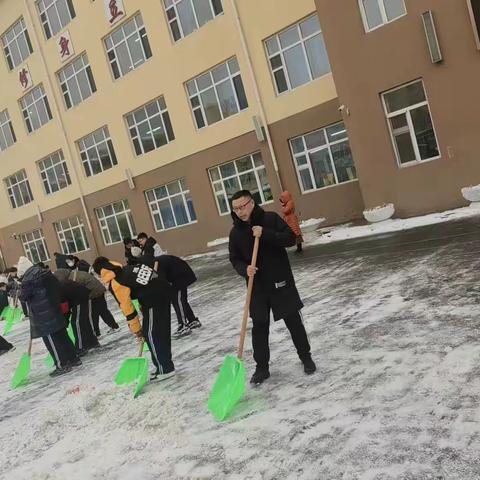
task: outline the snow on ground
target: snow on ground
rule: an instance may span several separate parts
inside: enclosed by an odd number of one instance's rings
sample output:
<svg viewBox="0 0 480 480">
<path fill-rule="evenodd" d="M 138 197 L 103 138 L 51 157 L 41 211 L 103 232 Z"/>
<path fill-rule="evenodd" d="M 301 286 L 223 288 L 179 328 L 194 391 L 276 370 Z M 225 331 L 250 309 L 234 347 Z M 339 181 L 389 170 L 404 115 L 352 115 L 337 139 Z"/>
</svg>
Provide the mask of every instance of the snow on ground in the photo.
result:
<svg viewBox="0 0 480 480">
<path fill-rule="evenodd" d="M 172 341 L 178 374 L 165 382 L 149 384 L 140 398 L 132 399 L 132 388 L 116 388 L 112 379 L 122 359 L 135 355 L 136 345 L 123 320 L 121 332 L 103 337 L 104 350 L 85 357 L 84 366 L 70 375 L 51 380 L 43 363 L 45 351 L 41 341 L 34 341 L 32 381 L 21 390 L 9 390 L 10 375 L 27 343 L 27 324 L 18 325 L 9 339 L 17 345 L 17 350 L 0 358 L 0 480 L 164 479 L 293 480 L 472 480 L 480 478 L 480 370 L 479 315 L 476 259 L 480 250 L 480 240 L 467 247 L 455 244 L 399 253 L 295 259 L 295 274 L 305 302 L 304 317 L 319 370 L 311 378 L 304 375 L 282 321 L 271 326 L 272 376 L 261 388 L 247 388 L 247 395 L 229 421 L 218 424 L 205 409 L 210 388 L 224 356 L 235 351 L 244 295 L 244 282 L 231 272 L 225 256 L 198 258 L 194 263 L 200 277 L 191 294 L 192 304 L 205 326 L 184 339 Z M 254 373 L 250 343 L 245 354 L 247 373 Z"/>
</svg>

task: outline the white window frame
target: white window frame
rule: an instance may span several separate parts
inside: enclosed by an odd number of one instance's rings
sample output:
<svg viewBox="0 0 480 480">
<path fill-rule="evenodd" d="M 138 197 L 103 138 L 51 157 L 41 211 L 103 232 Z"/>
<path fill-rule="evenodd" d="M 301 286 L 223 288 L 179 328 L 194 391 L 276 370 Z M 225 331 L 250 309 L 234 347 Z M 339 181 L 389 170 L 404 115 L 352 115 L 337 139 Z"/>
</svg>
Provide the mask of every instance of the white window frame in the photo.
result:
<svg viewBox="0 0 480 480">
<path fill-rule="evenodd" d="M 76 17 L 75 9 L 72 0 L 37 0 L 36 3 L 40 18 L 39 19 L 42 26 L 42 29 L 47 40 L 54 37 L 58 33 Z M 70 19 L 64 24 L 62 24 L 62 21 L 58 11 L 57 4 L 60 2 L 64 2 L 68 10 Z M 48 12 L 51 6 L 53 6 L 58 22 L 61 26 L 59 30 L 55 31 L 52 30 L 51 19 L 48 14 Z M 41 19 L 42 14 L 45 14 L 45 21 Z M 47 6 L 45 8 L 45 2 L 49 2 Z M 40 3 L 43 3 L 43 7 L 40 6 Z M 48 32 L 47 34 L 46 25 L 48 28 Z"/>
<path fill-rule="evenodd" d="M 70 255 L 82 252 L 88 251 L 90 247 L 84 224 L 79 215 L 78 215 L 58 221 L 54 223 L 54 226 L 63 254 Z M 79 248 L 75 237 L 73 233 L 75 230 L 79 231 L 82 240 L 85 247 L 84 249 Z M 72 241 L 76 245 L 74 250 L 69 249 L 69 244 L 66 238 L 66 234 L 71 234 Z M 68 227 L 65 228 L 64 223 L 68 223 Z"/>
<path fill-rule="evenodd" d="M 176 180 L 167 184 L 161 185 L 145 191 L 145 197 L 150 211 L 153 224 L 156 232 L 171 230 L 188 226 L 197 223 L 197 218 L 193 219 L 190 212 L 187 201 L 187 196 L 191 197 L 190 190 L 188 187 L 184 178 Z M 179 224 L 176 219 L 175 212 L 171 199 L 177 197 L 181 197 L 188 219 L 188 223 Z M 174 220 L 176 225 L 173 227 L 165 228 L 165 227 L 160 207 L 160 202 L 168 199 Z M 170 194 L 168 187 L 173 184 L 177 184 L 181 192 Z M 156 190 L 165 187 L 167 192 L 167 197 L 157 197 Z M 162 226 L 159 230 L 155 221 L 154 213 L 158 213 Z M 151 192 L 155 197 L 155 201 L 149 201 L 148 194 Z M 193 199 L 192 201 L 192 207 L 193 205 Z"/>
<path fill-rule="evenodd" d="M 45 125 L 50 122 L 53 118 L 52 112 L 48 100 L 47 96 L 42 84 L 40 84 L 20 99 L 20 105 L 26 128 L 28 133 L 31 134 L 38 130 Z M 49 117 L 47 121 L 41 124 L 41 117 L 39 113 L 38 106 L 40 102 L 44 102 L 44 107 L 48 117 Z M 37 128 L 33 128 L 34 126 L 32 120 L 32 109 L 34 108 L 38 120 L 40 124 Z M 34 97 L 37 91 L 41 92 L 40 94 L 40 98 L 36 99 Z M 27 121 L 28 120 L 32 129 L 30 131 L 29 129 Z"/>
<path fill-rule="evenodd" d="M 68 188 L 71 184 L 71 180 L 68 168 L 62 150 L 59 150 L 40 160 L 37 163 L 45 194 L 47 195 L 51 195 L 64 189 Z M 51 186 L 48 173 L 53 173 L 59 188 L 55 191 Z M 60 182 L 58 169 L 61 169 L 67 185 L 60 187 Z M 46 163 L 50 160 L 51 165 L 47 166 Z"/>
<path fill-rule="evenodd" d="M 257 184 L 257 187 L 261 187 L 262 186 L 258 172 L 264 170 L 268 180 L 267 170 L 263 159 L 260 152 L 257 151 L 224 163 L 213 166 L 208 169 L 208 173 L 209 179 L 217 207 L 220 216 L 230 215 L 230 208 L 225 212 L 221 212 L 220 204 L 217 193 L 221 192 L 226 200 L 227 205 L 228 207 L 230 198 L 227 194 L 224 182 L 229 179 L 236 178 L 241 189 L 242 188 L 240 176 L 249 173 L 254 173 Z M 245 158 L 246 157 L 250 157 L 252 162 L 253 168 L 245 171 L 239 172 L 236 162 Z M 232 163 L 233 163 L 235 168 L 235 174 L 225 178 L 222 177 L 220 173 L 220 167 Z M 266 200 L 262 188 L 258 188 L 259 193 L 261 197 L 262 201 L 259 205 L 267 205 L 273 203 L 273 191 L 271 200 Z M 220 176 L 220 180 L 213 180 L 211 174 L 212 169 L 218 169 Z M 260 155 L 263 165 L 262 167 L 255 166 L 254 155 Z M 215 184 L 221 184 L 222 188 L 221 190 L 215 190 Z M 272 190 L 271 185 L 269 181 L 270 190 Z"/>
<path fill-rule="evenodd" d="M 103 39 L 103 43 L 106 53 L 113 81 L 119 80 L 138 68 L 149 60 L 153 54 L 141 13 L 139 12 L 124 22 L 122 24 Z M 136 36 L 136 41 L 140 42 L 143 54 L 143 59 L 134 64 L 127 39 Z M 128 72 L 122 73 L 116 50 L 119 45 L 125 44 L 128 54 L 130 66 Z M 134 32 L 126 35 L 124 30 L 125 26 L 133 22 L 135 26 Z M 116 43 L 113 42 L 113 35 L 122 30 L 122 39 Z M 148 56 L 142 41 L 141 40 L 142 36 L 144 36 L 148 45 L 148 49 L 150 50 L 150 56 Z M 113 66 L 114 63 L 116 63 L 119 76 L 115 77 Z M 109 53 L 113 52 L 115 58 L 109 59 Z M 143 28 L 144 34 L 140 33 Z M 107 43 L 110 43 L 110 48 Z"/>
<path fill-rule="evenodd" d="M 67 65 L 60 70 L 57 75 L 65 107 L 68 110 L 80 104 L 94 94 L 97 90 L 91 67 L 86 53 L 82 53 Z M 76 103 L 73 102 L 71 93 L 68 82 L 73 79 L 74 80 L 80 97 L 80 101 Z M 84 97 L 80 85 L 79 76 L 83 71 L 85 76 L 84 80 L 86 76 L 89 91 L 88 95 Z M 72 71 L 67 77 L 66 70 L 71 69 Z M 70 106 L 68 106 L 66 95 L 69 98 Z"/>
<path fill-rule="evenodd" d="M 175 135 L 169 113 L 163 96 L 161 96 L 156 99 L 148 103 L 125 115 L 125 119 L 134 151 L 136 156 L 144 155 L 167 145 L 175 140 Z M 167 141 L 165 144 L 156 146 L 155 138 L 152 133 L 156 129 L 152 129 L 151 119 L 156 116 L 160 117 L 162 125 Z M 137 125 L 145 123 L 147 121 L 152 141 L 155 147 L 153 150 L 145 151 Z M 153 115 L 149 115 L 147 108 L 151 105 L 157 103 L 158 112 Z M 145 119 L 137 123 L 134 115 L 143 110 L 146 117 Z M 141 153 L 136 152 L 134 141 L 136 138 L 141 148 Z M 170 126 L 171 136 L 166 126 L 166 122 L 165 115 L 168 119 Z M 131 133 L 134 129 L 135 134 Z"/>
<path fill-rule="evenodd" d="M 25 254 L 28 259 L 34 264 L 38 263 L 36 259 L 32 256 L 32 251 L 35 251 L 40 262 L 45 262 L 50 261 L 50 257 L 43 231 L 42 229 L 37 229 L 32 231 L 20 234 L 20 237 Z M 42 257 L 38 248 L 38 244 L 42 245 L 46 256 Z"/>
<path fill-rule="evenodd" d="M 310 193 L 355 182 L 358 182 L 358 177 L 344 182 L 339 182 L 338 175 L 335 164 L 331 147 L 342 143 L 346 142 L 350 145 L 348 135 L 336 141 L 330 141 L 327 134 L 327 129 L 343 123 L 346 131 L 346 128 L 344 122 L 337 122 L 290 139 L 289 144 L 299 184 L 302 194 Z M 311 161 L 310 155 L 328 149 L 330 163 L 334 174 L 335 183 L 331 185 L 327 185 L 322 187 L 316 187 L 316 183 Z M 305 137 L 313 133 L 320 132 L 318 131 L 323 131 L 326 144 L 310 149 L 307 147 Z M 301 176 L 301 172 L 308 169 L 313 189 L 305 189 L 303 183 Z M 294 152 L 293 147 L 293 142 L 301 138 L 304 146 L 304 151 L 297 153 Z M 305 156 L 308 164 L 299 166 L 296 158 Z M 354 166 L 356 170 L 355 163 Z"/>
<path fill-rule="evenodd" d="M 22 169 L 9 176 L 4 179 L 4 183 L 7 190 L 7 194 L 9 198 L 11 208 L 16 209 L 33 202 L 34 199 L 26 171 Z M 19 186 L 24 183 L 28 193 L 28 199 L 23 198 L 23 194 L 19 188 Z M 20 195 L 21 203 L 19 203 L 17 198 L 15 194 L 16 190 Z M 14 183 L 11 183 L 13 179 Z"/>
<path fill-rule="evenodd" d="M 209 3 L 212 15 L 212 19 L 208 20 L 208 21 L 201 25 L 200 25 L 198 20 L 197 15 L 194 4 L 196 0 L 185 0 L 186 1 L 190 2 L 196 27 L 194 31 L 189 34 L 185 35 L 181 24 L 180 19 L 177 8 L 177 4 L 184 0 L 162 0 L 166 17 L 167 22 L 169 26 L 170 35 L 174 43 L 178 42 L 185 38 L 194 33 L 207 24 L 214 20 L 218 17 L 224 14 L 223 1 L 219 0 L 222 6 L 222 11 L 218 14 L 215 13 L 213 5 L 212 0 L 209 0 Z M 176 39 L 175 40 L 171 25 L 176 21 L 180 35 L 180 39 Z M 174 10 L 175 16 L 169 20 L 168 13 L 170 10 Z M 167 6 L 167 2 L 171 3 Z"/>
<path fill-rule="evenodd" d="M 107 246 L 122 243 L 122 238 L 118 241 L 114 242 L 108 227 L 107 219 L 112 218 L 114 219 L 119 233 L 121 233 L 117 216 L 121 215 L 125 215 L 126 217 L 130 232 L 130 237 L 134 236 L 136 231 L 131 210 L 127 199 L 123 199 L 100 207 L 95 208 L 95 211 L 104 243 Z M 109 206 L 111 206 L 113 210 L 113 214 L 106 215 L 104 209 Z M 122 204 L 123 210 L 115 213 L 115 205 Z"/>
<path fill-rule="evenodd" d="M 314 16 L 318 17 L 317 13 L 313 13 L 273 35 L 264 40 L 264 47 L 268 61 L 270 71 L 275 90 L 277 96 L 283 95 L 309 84 L 328 75 L 331 75 L 331 71 L 318 77 L 314 77 L 308 56 L 305 44 L 307 41 L 316 36 L 323 33 L 321 26 L 318 31 L 307 36 L 304 38 L 300 28 L 300 24 Z M 302 45 L 302 50 L 304 55 L 310 79 L 309 81 L 296 87 L 292 87 L 290 77 L 284 55 L 285 52 L 299 45 Z M 296 26 L 299 33 L 299 41 L 286 47 L 282 47 L 279 36 L 294 26 Z M 287 90 L 280 92 L 275 77 L 275 72 L 283 70 L 287 85 Z M 267 42 L 275 37 L 279 48 L 279 50 L 275 53 L 271 55 L 268 51 Z M 271 59 L 279 55 L 281 56 L 282 65 L 273 69 L 271 63 Z"/>
<path fill-rule="evenodd" d="M 26 60 L 33 52 L 33 47 L 25 23 L 23 16 L 19 19 L 8 29 L 5 32 L 1 37 L 4 54 L 7 65 L 10 71 L 14 70 Z M 24 57 L 21 50 L 19 46 L 19 38 L 23 35 L 25 38 L 25 43 L 27 46 L 29 51 L 28 55 Z M 11 52 L 12 48 L 12 44 L 14 44 L 21 58 L 20 62 L 16 63 L 13 56 Z M 7 39 L 7 35 L 16 28 L 19 23 L 23 30 L 18 34 L 14 33 L 14 37 L 10 40 Z M 11 65 L 9 62 L 9 57 L 11 61 Z"/>
<path fill-rule="evenodd" d="M 5 145 L 5 148 L 1 148 L 1 143 L 0 146 L 0 152 L 4 151 L 16 143 L 17 140 L 9 114 L 7 109 L 0 111 L 0 136 Z M 11 144 L 7 139 L 9 138 L 6 133 L 7 128 L 9 131 L 10 137 L 14 140 Z"/>
<path fill-rule="evenodd" d="M 82 137 L 76 142 L 80 155 L 80 159 L 82 164 L 84 176 L 87 178 L 93 177 L 111 169 L 118 165 L 118 161 L 110 134 L 107 126 L 106 125 Z M 104 168 L 102 162 L 100 161 L 101 172 L 95 173 L 93 172 L 91 160 L 88 156 L 88 150 L 93 148 L 96 150 L 97 156 L 100 159 L 100 154 L 98 146 L 104 142 L 105 142 L 109 153 L 110 160 L 112 164 L 109 168 Z M 101 142 L 97 142 L 95 138 L 95 134 L 101 131 L 104 138 Z M 87 148 L 85 142 L 90 137 L 93 139 L 93 145 Z M 87 158 L 85 161 L 82 157 L 83 153 Z M 86 169 L 87 165 L 90 174 L 87 174 Z"/>
<path fill-rule="evenodd" d="M 384 0 L 377 0 L 382 18 L 382 23 L 376 27 L 370 28 L 368 24 L 368 20 L 364 4 L 364 0 L 358 0 L 360 12 L 361 14 L 364 27 L 366 34 L 373 31 L 397 20 L 407 15 L 407 11 L 405 3 L 405 0 L 402 0 L 405 12 L 405 13 L 391 20 L 388 20 Z"/>
<path fill-rule="evenodd" d="M 390 135 L 396 158 L 398 167 L 403 168 L 439 159 L 441 156 L 440 146 L 438 140 L 434 123 L 429 104 L 428 98 L 423 79 L 418 79 L 384 92 L 381 95 Z M 414 128 L 410 112 L 425 105 L 427 106 L 437 147 L 439 153 L 437 156 L 426 159 L 421 159 Z M 418 82 L 421 82 L 425 97 L 425 101 L 413 105 L 394 112 L 388 113 L 385 97 L 384 96 Z M 416 159 L 413 161 L 401 163 L 397 146 L 391 125 L 390 119 L 403 114 L 406 114 L 407 123 Z"/>
</svg>

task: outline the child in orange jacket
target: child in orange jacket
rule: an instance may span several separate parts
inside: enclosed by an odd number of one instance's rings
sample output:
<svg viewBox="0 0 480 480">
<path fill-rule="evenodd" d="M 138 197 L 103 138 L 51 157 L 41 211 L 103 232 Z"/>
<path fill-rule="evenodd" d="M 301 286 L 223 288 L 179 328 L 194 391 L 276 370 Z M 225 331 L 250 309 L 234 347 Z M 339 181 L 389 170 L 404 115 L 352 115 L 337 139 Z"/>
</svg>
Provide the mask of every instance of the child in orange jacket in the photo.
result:
<svg viewBox="0 0 480 480">
<path fill-rule="evenodd" d="M 296 236 L 297 252 L 302 252 L 302 247 L 303 239 L 298 217 L 295 212 L 295 205 L 292 196 L 289 191 L 283 191 L 280 197 L 281 208 L 284 220 L 289 226 Z"/>
</svg>

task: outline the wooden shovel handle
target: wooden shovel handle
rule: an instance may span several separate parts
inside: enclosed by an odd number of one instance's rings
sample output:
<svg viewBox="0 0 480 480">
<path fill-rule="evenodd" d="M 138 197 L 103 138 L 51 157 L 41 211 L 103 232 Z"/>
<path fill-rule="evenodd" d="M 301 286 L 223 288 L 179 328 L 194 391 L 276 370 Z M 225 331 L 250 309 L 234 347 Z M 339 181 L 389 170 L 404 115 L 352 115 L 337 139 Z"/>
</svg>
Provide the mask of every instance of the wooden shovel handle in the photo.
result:
<svg viewBox="0 0 480 480">
<path fill-rule="evenodd" d="M 146 340 L 142 337 L 139 342 L 139 352 L 138 357 L 143 357 L 143 350 L 145 341 Z"/>
<path fill-rule="evenodd" d="M 29 344 L 27 352 L 30 357 L 31 355 L 32 347 L 33 339 L 31 338 L 30 337 Z"/>
<path fill-rule="evenodd" d="M 245 303 L 240 336 L 239 347 L 237 356 L 239 359 L 243 358 L 244 345 L 245 341 L 249 311 L 251 300 L 252 292 L 253 288 L 254 276 L 248 277 L 248 282 L 247 293 Z M 253 252 L 252 257 L 251 264 L 254 268 L 256 265 L 260 239 L 259 237 L 255 237 Z"/>
</svg>

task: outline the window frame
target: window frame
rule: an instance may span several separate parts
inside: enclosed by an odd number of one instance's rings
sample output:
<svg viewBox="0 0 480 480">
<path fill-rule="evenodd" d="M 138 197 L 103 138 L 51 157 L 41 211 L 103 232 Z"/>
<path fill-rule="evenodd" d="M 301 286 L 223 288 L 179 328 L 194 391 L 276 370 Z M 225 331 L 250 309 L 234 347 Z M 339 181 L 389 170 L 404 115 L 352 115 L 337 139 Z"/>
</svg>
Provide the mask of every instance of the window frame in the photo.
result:
<svg viewBox="0 0 480 480">
<path fill-rule="evenodd" d="M 107 218 L 114 218 L 119 233 L 121 234 L 121 229 L 116 215 L 125 214 L 130 232 L 130 237 L 132 238 L 136 235 L 136 230 L 131 209 L 129 204 L 128 199 L 123 199 L 94 208 L 101 235 L 105 246 L 109 246 L 122 243 L 123 237 L 118 241 L 113 242 L 111 233 L 108 229 Z M 106 215 L 104 213 L 104 209 L 111 206 L 114 214 Z M 122 204 L 123 210 L 120 212 L 115 212 L 115 204 Z M 110 241 L 108 241 L 104 231 L 106 230 Z M 101 211 L 104 215 L 102 217 L 98 216 Z M 104 224 L 101 224 L 103 220 Z"/>
<path fill-rule="evenodd" d="M 7 108 L 0 112 L 0 135 L 3 139 L 6 146 L 5 148 L 0 148 L 0 153 L 6 150 L 15 144 L 17 140 L 11 119 L 8 112 Z M 13 142 L 9 144 L 7 140 L 7 137 L 5 133 L 5 128 L 9 128 L 11 137 L 13 138 Z M 5 121 L 1 121 L 1 117 L 3 113 L 5 116 Z"/>
<path fill-rule="evenodd" d="M 407 168 L 413 166 L 440 159 L 442 156 L 434 123 L 432 114 L 430 108 L 429 102 L 423 79 L 417 79 L 381 93 L 381 98 L 386 121 L 395 155 L 398 168 Z M 437 156 L 426 159 L 421 159 L 417 141 L 415 134 L 414 126 L 412 122 L 410 112 L 425 105 L 427 106 L 438 151 L 439 152 Z M 418 103 L 394 112 L 388 113 L 385 95 L 409 86 L 415 83 L 421 83 L 425 97 L 424 101 Z M 391 125 L 390 119 L 397 116 L 405 114 L 412 144 L 416 159 L 409 162 L 401 163 L 400 156 Z"/>
<path fill-rule="evenodd" d="M 42 229 L 40 228 L 34 230 L 20 234 L 20 238 L 25 255 L 30 261 L 34 264 L 38 263 L 33 257 L 31 253 L 32 250 L 31 245 L 34 245 L 36 251 L 40 262 L 47 262 L 51 260 L 44 234 Z M 38 250 L 37 243 L 41 243 L 47 257 L 43 258 L 38 254 Z M 32 237 L 31 239 L 27 238 L 30 234 Z M 38 234 L 39 236 L 35 238 L 35 234 Z"/>
<path fill-rule="evenodd" d="M 359 6 L 360 11 L 365 32 L 368 33 L 376 30 L 382 27 L 398 20 L 409 14 L 406 7 L 405 0 L 402 0 L 405 12 L 401 15 L 391 20 L 388 20 L 385 5 L 385 0 L 377 0 L 382 18 L 382 23 L 372 28 L 369 27 L 368 22 L 368 17 L 365 8 L 364 4 L 364 0 L 358 0 Z"/>
<path fill-rule="evenodd" d="M 19 100 L 20 107 L 24 121 L 25 126 L 28 134 L 32 134 L 50 122 L 53 118 L 52 112 L 51 110 L 46 92 L 42 84 L 40 84 L 34 87 L 22 97 Z M 41 101 L 43 101 L 46 113 L 49 118 L 45 123 L 40 123 L 40 116 L 37 105 Z M 33 128 L 32 116 L 30 116 L 30 108 L 35 107 L 36 114 L 40 124 L 37 128 Z M 34 94 L 37 90 L 41 91 L 41 98 L 34 100 Z M 32 96 L 33 102 L 25 106 L 24 102 L 26 98 Z M 29 114 L 26 118 L 25 114 L 26 111 Z M 30 124 L 31 130 L 30 130 L 29 126 Z"/>
<path fill-rule="evenodd" d="M 43 33 L 47 41 L 56 36 L 60 32 L 76 18 L 76 13 L 75 8 L 73 4 L 73 0 L 52 0 L 48 7 L 43 7 L 43 11 L 40 7 L 40 2 L 47 1 L 49 0 L 36 0 L 36 5 L 40 24 L 41 24 Z M 54 4 L 55 12 L 61 25 L 60 29 L 53 33 L 51 22 L 46 12 Z M 57 6 L 57 2 L 64 2 L 70 17 L 69 21 L 63 25 L 61 19 Z M 42 14 L 45 14 L 45 21 L 42 20 Z"/>
<path fill-rule="evenodd" d="M 33 202 L 34 198 L 30 185 L 27 174 L 25 169 L 22 169 L 4 178 L 3 182 L 7 191 L 7 195 L 9 199 L 11 209 L 15 209 L 20 208 Z M 20 193 L 22 202 L 19 206 L 16 196 L 15 198 L 15 190 L 13 190 L 14 186 L 20 189 L 19 185 L 22 183 L 26 183 L 27 192 L 29 196 L 29 200 L 25 202 L 21 190 Z M 18 181 L 17 175 L 21 174 L 24 175 L 22 179 Z M 16 182 L 13 185 L 11 182 L 12 177 L 15 177 Z"/>
<path fill-rule="evenodd" d="M 23 15 L 21 17 L 12 24 L 1 36 L 1 42 L 5 60 L 9 71 L 13 71 L 14 70 L 25 62 L 33 53 L 33 47 Z M 18 43 L 18 39 L 21 35 L 25 35 L 25 42 L 27 46 L 29 51 L 28 55 L 24 59 L 22 54 Z M 15 64 L 13 58 L 10 46 L 14 42 L 15 42 L 17 49 L 20 54 L 22 58 L 19 64 Z M 17 35 L 14 32 L 14 37 L 9 41 L 5 45 L 5 40 L 8 33 L 14 30 L 18 23 L 23 27 L 21 33 Z M 8 58 L 9 56 L 11 60 L 11 66 Z M 8 49 L 8 55 L 6 49 Z"/>
<path fill-rule="evenodd" d="M 62 150 L 59 150 L 41 159 L 36 162 L 40 175 L 45 195 L 49 196 L 54 194 L 69 187 L 72 183 L 67 163 L 64 157 Z M 50 186 L 48 172 L 52 170 L 59 187 L 58 190 L 53 190 L 51 184 Z M 60 183 L 57 168 L 55 167 L 59 167 L 62 169 L 67 185 L 60 188 Z M 51 162 L 51 166 L 45 166 L 44 163 L 50 160 Z"/>
<path fill-rule="evenodd" d="M 74 216 L 63 219 L 53 223 L 54 228 L 63 254 L 68 255 L 73 255 L 78 253 L 85 252 L 90 250 L 90 246 L 84 223 L 82 218 L 78 215 L 74 215 Z M 78 229 L 82 238 L 83 243 L 86 248 L 84 249 L 79 249 L 75 238 L 72 231 Z M 75 250 L 71 251 L 68 247 L 68 243 L 65 236 L 65 232 L 70 232 L 72 236 L 73 242 L 75 245 Z M 68 222 L 68 228 L 63 228 L 62 222 Z M 72 220 L 74 220 L 78 223 L 76 225 L 72 225 Z"/>
</svg>

